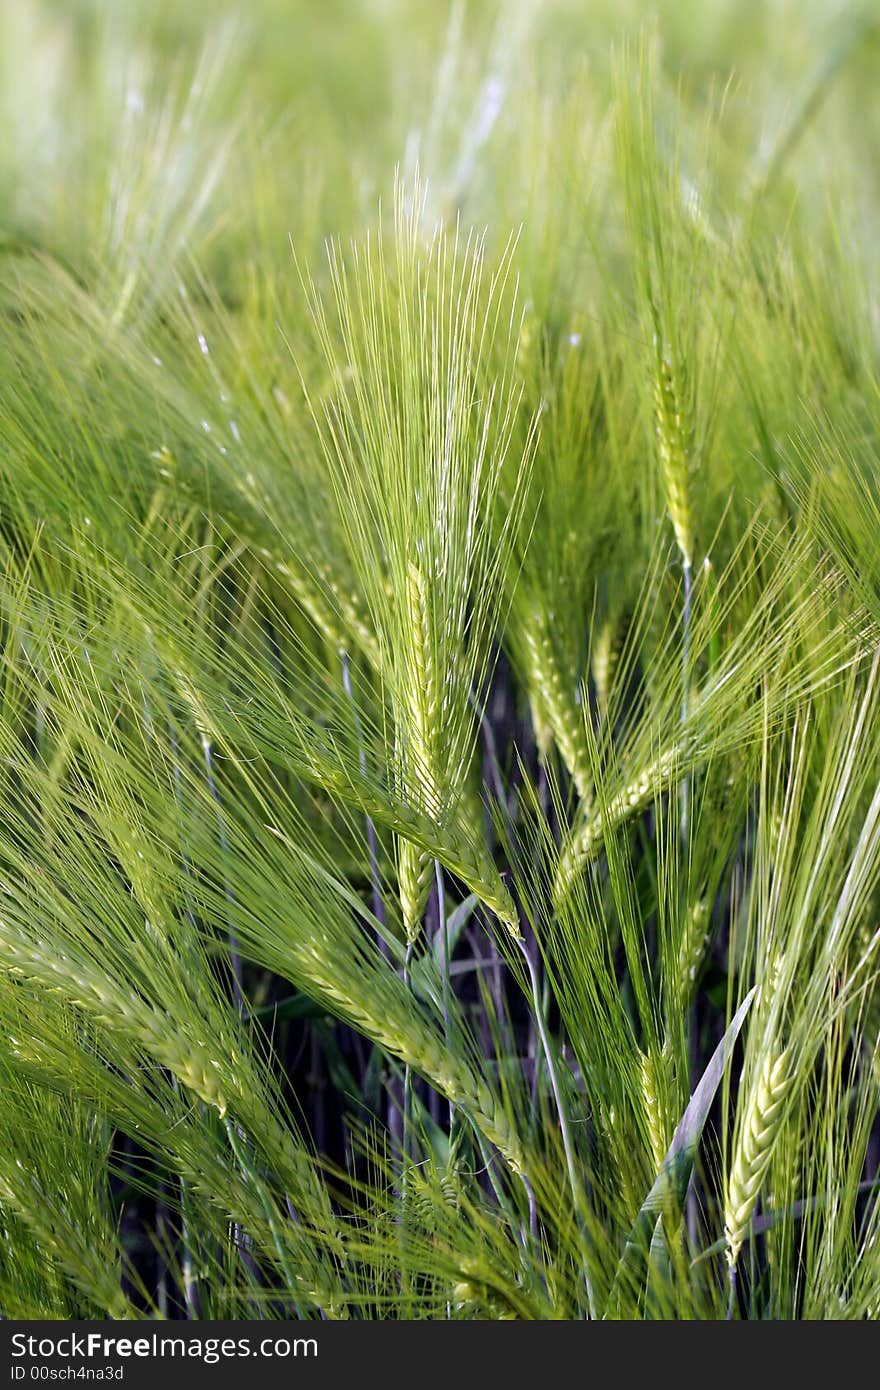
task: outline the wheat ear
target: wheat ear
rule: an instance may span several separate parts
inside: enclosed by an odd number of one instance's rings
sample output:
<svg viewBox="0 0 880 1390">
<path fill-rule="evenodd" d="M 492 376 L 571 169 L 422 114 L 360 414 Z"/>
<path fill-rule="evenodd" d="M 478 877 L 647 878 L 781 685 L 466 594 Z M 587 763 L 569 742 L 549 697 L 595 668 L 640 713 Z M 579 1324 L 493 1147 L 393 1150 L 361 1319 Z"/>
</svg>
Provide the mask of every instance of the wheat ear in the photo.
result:
<svg viewBox="0 0 880 1390">
<path fill-rule="evenodd" d="M 587 815 L 570 836 L 560 858 L 554 882 L 554 900 L 558 903 L 567 899 L 575 883 L 590 861 L 602 852 L 606 834 L 652 803 L 659 788 L 669 783 L 682 757 L 682 747 L 672 746 L 659 756 L 652 765 L 607 802 L 601 814 Z"/>
<path fill-rule="evenodd" d="M 98 1022 L 113 1028 L 120 1026 L 120 993 L 105 978 L 103 974 L 56 946 L 48 951 L 40 939 L 33 942 L 14 937 L 4 921 L 3 967 L 9 974 L 24 979 L 64 998 Z M 124 1016 L 126 1030 L 188 1089 L 206 1104 L 225 1114 L 229 1098 L 226 1086 L 237 1059 L 234 1053 L 230 1058 L 232 1069 L 223 1066 L 211 1056 L 212 1050 L 190 1040 L 184 1046 L 164 1015 L 153 1008 L 132 998 Z"/>
<path fill-rule="evenodd" d="M 416 941 L 434 872 L 433 858 L 441 859 L 454 869 L 491 909 L 516 941 L 522 940 L 515 906 L 485 848 L 474 849 L 460 816 L 460 806 L 455 803 L 464 789 L 465 764 L 457 755 L 449 768 L 443 762 L 443 704 L 432 644 L 433 617 L 429 590 L 421 566 L 408 562 L 405 588 L 407 621 L 410 640 L 410 660 L 399 716 L 406 732 L 406 750 L 404 754 L 404 782 L 410 800 L 419 807 L 435 829 L 445 851 L 432 856 L 415 843 L 401 836 L 398 841 L 399 894 L 408 942 Z"/>
<path fill-rule="evenodd" d="M 693 522 L 690 498 L 690 459 L 692 439 L 676 370 L 669 353 L 659 353 L 654 384 L 655 426 L 661 474 L 667 510 L 674 529 L 677 545 L 685 566 L 690 570 L 692 564 L 694 547 Z"/>
<path fill-rule="evenodd" d="M 757 1199 L 768 1169 L 783 1116 L 785 1103 L 793 1079 L 789 1049 L 770 1052 L 763 1063 L 754 1093 L 749 1100 L 728 1181 L 724 1207 L 728 1263 L 733 1269 L 745 1239 Z"/>
<path fill-rule="evenodd" d="M 608 716 L 610 698 L 621 654 L 621 634 L 620 625 L 616 615 L 612 614 L 600 627 L 593 641 L 590 658 L 591 672 L 596 693 L 597 704 L 603 719 Z"/>
<path fill-rule="evenodd" d="M 405 604 L 410 657 L 400 709 L 405 731 L 404 780 L 409 793 L 433 821 L 439 820 L 443 802 L 436 744 L 441 715 L 439 688 L 431 641 L 431 615 L 428 589 L 422 569 L 410 560 L 407 566 L 405 585 Z M 401 840 L 398 849 L 399 894 L 407 941 L 413 943 L 417 938 L 432 879 L 433 865 L 430 856 L 409 841 Z"/>
<path fill-rule="evenodd" d="M 294 595 L 317 630 L 338 651 L 347 651 L 354 638 L 375 671 L 381 671 L 381 654 L 377 643 L 362 614 L 357 594 L 347 594 L 327 564 L 314 565 L 314 572 L 324 587 L 324 591 L 294 564 L 279 559 L 275 564 L 276 571 L 286 579 Z M 325 598 L 324 593 L 329 593 L 336 607 L 335 612 Z M 265 550 L 264 558 L 270 553 Z M 342 626 L 337 619 L 342 618 Z"/>
<path fill-rule="evenodd" d="M 664 1043 L 658 1059 L 648 1053 L 639 1053 L 641 1084 L 649 1137 L 652 1161 L 655 1174 L 660 1172 L 666 1157 L 671 1137 L 669 1131 L 667 1098 L 671 1059 L 668 1043 Z"/>
<path fill-rule="evenodd" d="M 407 944 L 413 945 L 418 937 L 432 879 L 434 861 L 409 840 L 398 837 L 398 890 Z"/>
<path fill-rule="evenodd" d="M 708 922 L 710 903 L 705 899 L 697 899 L 688 909 L 679 947 L 677 972 L 681 1003 L 689 1003 L 695 990 L 697 976 L 705 956 L 709 938 Z"/>
<path fill-rule="evenodd" d="M 528 668 L 528 679 L 537 742 L 542 758 L 549 752 L 549 735 L 553 739 L 571 776 L 582 802 L 589 804 L 592 796 L 592 776 L 580 709 L 571 690 L 566 685 L 552 639 L 547 617 L 540 609 L 535 609 L 523 632 L 524 651 Z"/>
<path fill-rule="evenodd" d="M 330 938 L 295 943 L 295 958 L 298 971 L 331 1007 L 360 1031 L 426 1078 L 445 1098 L 468 1114 L 475 1126 L 500 1152 L 514 1171 L 524 1172 L 525 1155 L 514 1124 L 487 1084 L 477 1077 L 471 1068 L 405 1008 L 399 1007 L 392 995 L 385 996 L 377 1006 L 368 982 L 347 962 L 344 967 Z"/>
</svg>

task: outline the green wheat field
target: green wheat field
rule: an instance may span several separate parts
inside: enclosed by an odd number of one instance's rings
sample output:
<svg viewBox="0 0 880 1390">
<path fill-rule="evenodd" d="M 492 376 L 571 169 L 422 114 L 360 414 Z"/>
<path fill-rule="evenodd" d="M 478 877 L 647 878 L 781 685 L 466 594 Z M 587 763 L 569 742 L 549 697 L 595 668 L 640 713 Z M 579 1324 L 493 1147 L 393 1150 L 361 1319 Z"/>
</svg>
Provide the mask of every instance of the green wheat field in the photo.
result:
<svg viewBox="0 0 880 1390">
<path fill-rule="evenodd" d="M 880 18 L 874 6 L 802 0 L 256 0 L 0 1 L 0 1312 L 12 1319 L 873 1319 L 880 1316 Z"/>
</svg>

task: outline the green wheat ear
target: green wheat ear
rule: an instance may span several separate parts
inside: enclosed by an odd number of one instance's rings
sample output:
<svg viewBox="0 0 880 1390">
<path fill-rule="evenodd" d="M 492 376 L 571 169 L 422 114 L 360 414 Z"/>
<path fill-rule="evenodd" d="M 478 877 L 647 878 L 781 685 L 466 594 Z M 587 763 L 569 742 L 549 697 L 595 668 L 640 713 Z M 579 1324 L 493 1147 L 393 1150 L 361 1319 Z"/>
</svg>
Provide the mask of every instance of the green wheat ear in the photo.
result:
<svg viewBox="0 0 880 1390">
<path fill-rule="evenodd" d="M 734 1267 L 745 1239 L 760 1191 L 768 1170 L 783 1118 L 785 1105 L 794 1078 L 789 1050 L 769 1051 L 763 1062 L 756 1085 L 745 1103 L 725 1195 L 724 1222 L 728 1263 Z"/>
<path fill-rule="evenodd" d="M 667 511 L 673 526 L 677 545 L 684 564 L 691 569 L 694 557 L 694 533 L 691 495 L 693 426 L 688 416 L 683 389 L 673 354 L 658 342 L 654 387 L 655 430 L 660 468 Z"/>
<path fill-rule="evenodd" d="M 436 738 L 442 726 L 437 673 L 434 658 L 434 635 L 428 588 L 422 568 L 411 560 L 406 565 L 405 586 L 406 621 L 411 635 L 410 657 L 400 719 L 404 739 L 403 778 L 407 795 L 434 820 L 438 820 L 443 808 L 443 775 L 437 753 Z M 407 840 L 398 840 L 399 893 L 407 942 L 414 943 L 417 938 L 432 879 L 432 862 L 430 857 Z"/>
<path fill-rule="evenodd" d="M 623 629 L 622 614 L 613 610 L 598 629 L 592 641 L 590 655 L 590 668 L 600 713 L 604 719 L 608 714 L 612 692 L 620 663 L 624 634 Z"/>
<path fill-rule="evenodd" d="M 433 860 L 410 841 L 398 836 L 397 840 L 399 895 L 406 939 L 409 944 L 414 944 L 419 936 L 422 920 L 434 873 Z"/>
<path fill-rule="evenodd" d="M 696 990 L 697 979 L 705 957 L 710 937 L 710 905 L 707 899 L 699 898 L 687 910 L 679 948 L 677 967 L 677 977 L 681 999 L 685 1002 L 690 1002 Z"/>
<path fill-rule="evenodd" d="M 541 756 L 546 760 L 552 741 L 556 744 L 574 783 L 582 803 L 588 806 L 592 796 L 592 774 L 583 725 L 583 710 L 576 701 L 574 688 L 567 688 L 552 638 L 550 623 L 542 608 L 535 607 L 531 615 L 531 620 L 523 626 L 522 639 L 537 739 Z"/>
<path fill-rule="evenodd" d="M 672 1073 L 672 1057 L 667 1041 L 656 1056 L 650 1053 L 639 1052 L 639 1064 L 644 1105 L 654 1174 L 659 1173 L 662 1169 L 672 1135 L 669 1122 L 670 1108 L 669 1104 Z"/>
</svg>

